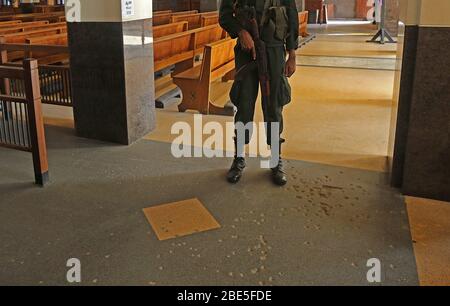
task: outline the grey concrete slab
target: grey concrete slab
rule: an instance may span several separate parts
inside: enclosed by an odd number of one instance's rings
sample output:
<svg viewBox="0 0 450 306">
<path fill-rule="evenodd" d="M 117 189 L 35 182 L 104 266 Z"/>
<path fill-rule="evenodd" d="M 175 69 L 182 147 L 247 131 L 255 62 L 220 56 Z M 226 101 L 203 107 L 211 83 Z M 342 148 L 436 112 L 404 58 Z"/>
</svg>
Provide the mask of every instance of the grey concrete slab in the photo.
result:
<svg viewBox="0 0 450 306">
<path fill-rule="evenodd" d="M 291 182 L 285 189 L 273 186 L 266 171 L 259 168 L 258 160 L 249 160 L 249 167 L 241 184 L 231 187 L 224 179 L 229 159 L 176 159 L 171 157 L 169 144 L 141 141 L 130 147 L 118 146 L 74 137 L 71 130 L 47 127 L 51 184 L 44 189 L 33 186 L 31 155 L 0 148 L 0 284 L 66 285 L 66 263 L 69 258 L 79 258 L 82 264 L 82 280 L 84 285 L 341 285 L 369 285 L 366 279 L 368 258 L 380 258 L 382 265 L 383 285 L 418 285 L 418 280 L 408 221 L 403 198 L 387 184 L 383 174 L 295 161 L 287 161 Z M 157 240 L 142 211 L 145 207 L 198 197 L 223 227 L 218 230 L 163 242 Z"/>
</svg>

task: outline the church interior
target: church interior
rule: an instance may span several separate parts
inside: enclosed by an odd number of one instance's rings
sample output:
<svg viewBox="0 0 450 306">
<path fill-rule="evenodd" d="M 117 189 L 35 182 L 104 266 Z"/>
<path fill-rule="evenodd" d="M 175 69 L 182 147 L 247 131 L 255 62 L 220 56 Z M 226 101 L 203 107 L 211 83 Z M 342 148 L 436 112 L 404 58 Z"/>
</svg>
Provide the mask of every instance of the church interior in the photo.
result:
<svg viewBox="0 0 450 306">
<path fill-rule="evenodd" d="M 220 25 L 220 0 L 1 0 L 0 5 L 0 237 L 0 285 L 63 285 L 224 286 L 373 285 L 367 275 L 372 258 L 381 262 L 381 279 L 374 282 L 386 286 L 450 286 L 450 151 L 449 147 L 450 55 L 450 4 L 441 0 L 295 0 L 299 21 L 299 45 L 296 55 L 297 72 L 289 79 L 293 101 L 284 108 L 283 156 L 289 183 L 282 188 L 271 183 L 269 171 L 261 168 L 262 147 L 250 159 L 240 184 L 230 185 L 225 178 L 234 150 L 232 127 L 236 108 L 229 100 L 236 70 L 233 49 L 237 44 Z M 180 138 L 178 126 L 189 129 L 187 152 L 201 152 L 199 156 L 174 156 Z M 71 282 L 67 275 L 71 258 L 80 261 L 82 280 Z M 261 105 L 257 102 L 255 124 L 265 123 Z M 211 147 L 212 129 L 221 136 Z"/>
</svg>

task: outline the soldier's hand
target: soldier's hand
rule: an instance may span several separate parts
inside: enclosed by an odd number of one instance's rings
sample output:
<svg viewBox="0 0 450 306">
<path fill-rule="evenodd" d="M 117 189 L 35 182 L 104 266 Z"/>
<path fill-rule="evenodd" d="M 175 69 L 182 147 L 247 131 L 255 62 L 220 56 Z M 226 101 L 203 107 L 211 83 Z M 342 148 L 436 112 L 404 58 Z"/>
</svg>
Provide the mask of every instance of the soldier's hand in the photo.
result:
<svg viewBox="0 0 450 306">
<path fill-rule="evenodd" d="M 285 76 L 289 78 L 296 72 L 297 67 L 296 62 L 296 58 L 295 51 L 293 52 L 290 51 L 289 53 L 289 57 L 286 63 L 285 70 Z"/>
<path fill-rule="evenodd" d="M 256 60 L 256 53 L 255 44 L 253 39 L 249 32 L 245 30 L 242 30 L 239 34 L 240 43 L 243 50 L 247 52 L 251 53 L 253 60 Z"/>
</svg>

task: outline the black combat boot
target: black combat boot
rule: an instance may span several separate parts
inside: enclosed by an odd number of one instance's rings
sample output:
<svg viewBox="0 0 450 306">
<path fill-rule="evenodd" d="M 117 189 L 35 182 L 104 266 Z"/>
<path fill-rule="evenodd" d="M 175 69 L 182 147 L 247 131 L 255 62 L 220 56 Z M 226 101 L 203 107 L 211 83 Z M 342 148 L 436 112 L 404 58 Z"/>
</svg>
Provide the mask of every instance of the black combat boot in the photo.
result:
<svg viewBox="0 0 450 306">
<path fill-rule="evenodd" d="M 245 169 L 246 165 L 245 158 L 241 157 L 235 157 L 235 158 L 231 167 L 227 175 L 227 179 L 229 183 L 234 184 L 238 183 L 242 177 L 244 169 Z"/>
<path fill-rule="evenodd" d="M 272 169 L 272 178 L 274 183 L 279 186 L 285 186 L 287 183 L 288 182 L 286 173 L 285 173 L 283 164 L 283 160 L 280 158 L 278 165 L 278 166 Z"/>
<path fill-rule="evenodd" d="M 281 149 L 282 145 L 285 141 L 286 140 L 282 139 L 280 141 L 279 151 L 280 149 L 279 156 L 279 161 L 277 167 L 271 169 L 272 171 L 272 179 L 275 184 L 279 186 L 285 186 L 288 182 L 286 173 L 284 169 L 283 161 L 281 157 Z"/>
<path fill-rule="evenodd" d="M 246 165 L 245 158 L 243 157 L 238 157 L 237 138 L 234 139 L 235 147 L 235 155 L 233 163 L 227 175 L 227 181 L 232 184 L 235 184 L 239 182 L 242 177 L 244 169 L 245 169 Z"/>
</svg>

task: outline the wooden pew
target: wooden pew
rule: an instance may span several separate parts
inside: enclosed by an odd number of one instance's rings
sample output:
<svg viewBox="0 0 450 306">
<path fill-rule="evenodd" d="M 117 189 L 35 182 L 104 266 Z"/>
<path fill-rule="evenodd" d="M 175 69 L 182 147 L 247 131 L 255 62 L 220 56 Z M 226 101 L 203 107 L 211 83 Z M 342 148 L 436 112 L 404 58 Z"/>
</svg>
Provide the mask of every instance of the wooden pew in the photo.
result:
<svg viewBox="0 0 450 306">
<path fill-rule="evenodd" d="M 194 58 L 193 41 L 193 34 L 189 31 L 186 32 L 175 34 L 163 37 L 155 40 L 154 43 L 154 58 L 155 72 L 160 71 L 166 68 L 179 63 Z"/>
<path fill-rule="evenodd" d="M 48 29 L 43 29 L 34 31 L 30 31 L 17 33 L 2 35 L 1 37 L 5 38 L 4 42 L 7 43 L 25 43 L 27 38 L 43 36 L 67 33 L 67 28 L 64 26 L 58 26 L 60 27 L 56 27 Z"/>
<path fill-rule="evenodd" d="M 204 27 L 217 24 L 219 23 L 219 16 L 217 15 L 203 15 L 201 18 L 201 27 Z"/>
<path fill-rule="evenodd" d="M 157 14 L 153 16 L 153 25 L 156 26 L 168 24 L 172 22 L 172 20 L 171 22 L 173 16 L 189 15 L 198 14 L 198 11 L 194 10 L 192 11 L 174 12 Z"/>
<path fill-rule="evenodd" d="M 221 26 L 217 24 L 211 26 L 203 27 L 192 31 L 195 33 L 195 38 L 194 47 L 195 55 L 199 55 L 202 54 L 206 45 L 225 39 L 228 35 L 225 30 L 220 27 Z"/>
<path fill-rule="evenodd" d="M 50 23 L 47 21 L 29 22 L 22 22 L 21 20 L 17 20 L 15 21 L 0 22 L 0 29 L 5 29 L 17 27 L 23 27 L 41 25 L 45 25 Z"/>
<path fill-rule="evenodd" d="M 188 22 L 188 26 L 189 30 L 196 29 L 200 27 L 201 27 L 201 25 L 202 15 L 198 14 L 193 14 L 191 15 L 180 15 L 172 16 L 171 19 L 171 23 L 182 22 Z"/>
<path fill-rule="evenodd" d="M 159 15 L 170 14 L 172 13 L 172 10 L 165 10 L 161 11 L 157 11 L 153 12 L 153 16 Z"/>
<path fill-rule="evenodd" d="M 154 39 L 170 35 L 177 33 L 184 32 L 188 30 L 188 22 L 182 22 L 172 23 L 170 24 L 157 26 L 153 27 L 153 35 Z"/>
<path fill-rule="evenodd" d="M 62 34 L 60 34 L 45 36 L 27 38 L 26 41 L 27 44 L 44 45 L 56 45 L 67 46 L 68 44 L 68 37 L 66 33 Z"/>
<path fill-rule="evenodd" d="M 12 21 L 1 21 L 0 23 L 0 27 L 12 25 L 16 25 L 21 23 L 23 21 L 19 20 L 14 20 Z"/>
<path fill-rule="evenodd" d="M 205 115 L 211 114 L 224 115 L 228 115 L 232 116 L 235 111 L 231 108 L 221 108 L 214 105 L 210 100 L 211 92 L 211 83 L 220 78 L 231 78 L 229 74 L 234 74 L 235 67 L 234 56 L 234 48 L 236 45 L 236 40 L 226 39 L 205 46 L 202 64 L 180 73 L 173 75 L 173 80 L 175 84 L 179 86 L 183 94 L 183 98 L 182 102 L 179 106 L 179 111 L 184 112 L 187 110 L 196 110 Z"/>
<path fill-rule="evenodd" d="M 66 23 L 52 23 L 50 24 L 46 21 L 38 21 L 40 22 L 23 23 L 18 26 L 5 28 L 0 28 L 0 35 L 4 35 L 16 33 L 29 32 L 33 31 L 50 29 L 66 27 Z"/>
<path fill-rule="evenodd" d="M 54 12 L 56 13 L 42 14 L 13 14 L 2 16 L 0 16 L 0 22 L 7 21 L 17 21 L 28 22 L 46 20 L 50 22 L 58 22 L 59 17 L 65 16 L 65 12 Z"/>
<path fill-rule="evenodd" d="M 195 29 L 203 26 L 202 24 L 204 17 L 210 23 L 205 25 L 205 26 L 210 25 L 217 24 L 218 22 L 219 17 L 218 12 L 205 12 L 207 13 L 193 14 L 187 14 L 173 15 L 171 18 L 171 23 L 177 22 L 186 21 L 189 23 L 189 29 Z"/>
<path fill-rule="evenodd" d="M 153 22 L 153 26 L 158 26 L 168 24 L 171 22 L 172 13 L 170 13 L 166 14 L 154 15 L 152 20 Z"/>
<path fill-rule="evenodd" d="M 4 35 L 0 36 L 0 42 L 7 44 L 25 44 L 28 38 L 39 37 L 44 37 L 46 36 L 67 33 L 67 29 L 64 27 L 53 28 L 49 29 L 33 31 L 16 33 Z M 11 61 L 24 58 L 23 52 L 12 51 L 14 52 L 8 52 L 8 56 Z"/>
<path fill-rule="evenodd" d="M 46 65 L 62 63 L 69 63 L 69 56 L 67 53 L 53 54 L 47 54 L 49 53 L 44 51 L 42 52 L 33 52 L 31 51 L 25 54 L 27 58 L 34 58 L 38 59 L 40 65 Z M 57 35 L 52 35 L 40 37 L 27 38 L 25 43 L 32 45 L 44 45 L 51 46 L 49 45 L 62 46 L 68 46 L 68 38 L 67 34 L 55 34 Z"/>
<path fill-rule="evenodd" d="M 176 65 L 175 71 L 178 72 L 194 67 L 195 57 L 203 52 L 204 46 L 210 43 L 218 41 L 225 38 L 227 34 L 219 25 L 214 25 L 207 27 L 196 29 L 159 38 L 154 40 L 154 49 L 155 71 L 160 71 L 165 68 Z"/>
<path fill-rule="evenodd" d="M 205 12 L 201 13 L 203 17 L 204 16 L 210 16 L 212 15 L 219 16 L 219 11 L 208 11 L 210 12 Z"/>
<path fill-rule="evenodd" d="M 8 58 L 8 54 L 14 52 L 19 52 L 23 54 L 41 54 L 46 55 L 42 58 L 38 59 L 39 65 L 40 86 L 43 94 L 42 97 L 42 102 L 48 104 L 52 104 L 72 107 L 71 92 L 71 88 L 70 67 L 67 65 L 60 65 L 61 60 L 55 60 L 54 63 L 58 63 L 58 65 L 46 65 L 53 62 L 48 60 L 48 64 L 44 60 L 50 59 L 54 56 L 61 56 L 63 53 L 68 60 L 69 50 L 68 46 L 50 45 L 7 44 L 0 43 L 0 51 L 1 55 L 0 60 L 0 64 L 12 66 L 20 66 L 22 62 L 10 62 Z M 20 95 L 21 87 L 17 87 L 13 89 Z"/>
<path fill-rule="evenodd" d="M 182 11 L 178 12 L 174 12 L 171 14 L 175 16 L 178 15 L 186 15 L 197 14 L 199 13 L 198 10 L 191 10 L 189 11 Z"/>
<path fill-rule="evenodd" d="M 307 37 L 309 36 L 308 29 L 308 20 L 309 12 L 307 11 L 302 11 L 304 12 L 299 12 L 299 32 L 302 37 Z"/>
</svg>

